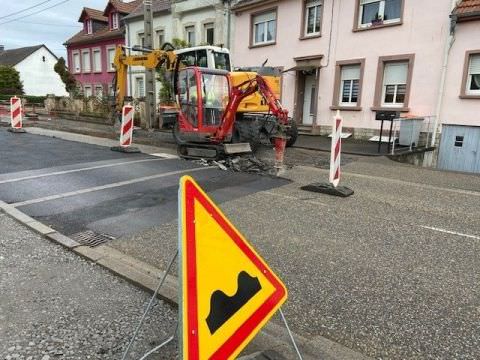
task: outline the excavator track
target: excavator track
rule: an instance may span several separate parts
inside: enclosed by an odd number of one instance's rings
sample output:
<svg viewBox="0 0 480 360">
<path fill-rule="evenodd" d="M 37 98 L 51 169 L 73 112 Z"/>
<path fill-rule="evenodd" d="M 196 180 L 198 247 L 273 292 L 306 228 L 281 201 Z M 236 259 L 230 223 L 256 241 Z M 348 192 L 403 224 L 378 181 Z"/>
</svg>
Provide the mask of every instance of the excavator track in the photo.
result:
<svg viewBox="0 0 480 360">
<path fill-rule="evenodd" d="M 192 143 L 185 142 L 177 145 L 177 150 L 178 154 L 181 158 L 193 160 L 203 159 L 206 160 L 221 160 L 230 156 L 251 153 L 251 148 L 249 143 L 216 144 Z"/>
</svg>

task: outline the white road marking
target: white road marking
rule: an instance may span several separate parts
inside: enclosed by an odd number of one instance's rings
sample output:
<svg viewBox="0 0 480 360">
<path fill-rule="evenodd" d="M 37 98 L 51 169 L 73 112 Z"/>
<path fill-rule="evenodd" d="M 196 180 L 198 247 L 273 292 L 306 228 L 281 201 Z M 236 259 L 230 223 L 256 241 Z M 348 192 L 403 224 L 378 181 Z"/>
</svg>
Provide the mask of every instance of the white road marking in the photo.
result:
<svg viewBox="0 0 480 360">
<path fill-rule="evenodd" d="M 24 206 L 38 203 L 70 197 L 102 190 L 110 189 L 133 184 L 147 181 L 164 177 L 185 173 L 195 172 L 207 169 L 211 169 L 215 167 L 205 167 L 173 171 L 165 173 L 143 177 L 134 179 L 90 188 L 54 195 L 44 197 L 11 204 L 11 206 L 16 207 Z"/>
<path fill-rule="evenodd" d="M 153 153 L 148 155 L 152 156 L 159 157 L 161 158 L 172 159 L 179 159 L 180 157 L 176 155 L 165 153 Z"/>
<path fill-rule="evenodd" d="M 53 176 L 61 175 L 79 172 L 93 170 L 103 168 L 113 167 L 118 166 L 130 164 L 146 162 L 153 161 L 168 160 L 165 158 L 163 159 L 146 159 L 131 161 L 116 163 L 89 167 L 55 172 L 43 174 L 28 176 L 17 178 L 5 180 L 1 180 L 0 183 L 1 184 L 16 182 L 34 179 Z"/>
<path fill-rule="evenodd" d="M 480 197 L 480 191 L 467 190 L 448 188 L 426 184 L 418 183 L 395 179 L 378 176 L 374 176 L 356 173 L 343 171 L 341 175 L 360 178 L 369 179 L 377 181 L 383 181 L 395 184 L 401 185 L 405 185 L 417 187 L 423 189 L 436 190 L 444 192 L 449 192 Z M 329 170 L 309 167 L 307 166 L 300 165 L 295 167 L 300 169 L 304 168 L 309 170 L 323 173 L 329 173 Z"/>
<path fill-rule="evenodd" d="M 478 240 L 480 240 L 480 236 L 466 234 L 453 231 L 432 227 L 420 225 L 420 227 L 431 230 L 444 233 L 461 236 Z"/>
<path fill-rule="evenodd" d="M 314 200 L 308 199 L 304 199 L 289 195 L 283 194 L 278 193 L 270 191 L 264 191 L 260 193 L 262 193 L 287 199 L 291 200 L 300 201 L 314 205 L 327 206 L 326 204 Z"/>
</svg>

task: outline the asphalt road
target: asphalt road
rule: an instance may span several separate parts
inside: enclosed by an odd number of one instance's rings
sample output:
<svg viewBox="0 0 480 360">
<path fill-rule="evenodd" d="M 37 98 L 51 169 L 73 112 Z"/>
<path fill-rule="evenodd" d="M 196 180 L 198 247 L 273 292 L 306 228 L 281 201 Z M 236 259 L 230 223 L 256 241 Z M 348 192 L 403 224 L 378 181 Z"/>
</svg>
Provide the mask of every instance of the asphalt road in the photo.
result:
<svg viewBox="0 0 480 360">
<path fill-rule="evenodd" d="M 310 167 L 296 167 L 285 174 L 292 182 L 203 168 L 194 173 L 224 211 L 286 283 L 290 293 L 285 312 L 294 331 L 311 339 L 321 336 L 372 357 L 386 359 L 480 358 L 480 176 L 441 172 L 398 164 L 382 158 L 349 158 L 344 168 L 342 183 L 355 189 L 355 196 L 345 199 L 301 191 L 299 186 L 315 181 L 326 181 L 327 172 Z M 164 174 L 174 171 L 190 172 L 200 165 L 176 160 L 154 159 L 148 156 L 127 157 L 127 161 L 145 161 L 129 164 L 125 171 L 111 164 L 125 161 L 124 155 L 112 154 L 104 148 L 49 139 L 58 149 L 51 156 L 71 146 L 80 146 L 85 157 L 95 149 L 98 158 L 77 160 L 59 154 L 60 164 L 42 165 L 42 156 L 35 154 L 36 161 L 21 163 L 21 159 L 30 155 L 15 138 L 18 168 L 0 176 L 0 198 L 17 205 L 21 210 L 67 234 L 90 229 L 116 235 L 109 245 L 163 269 L 177 245 L 176 186 L 179 174 L 134 182 L 140 178 Z M 313 152 L 288 150 L 286 161 L 292 164 L 305 163 L 310 155 L 315 166 L 324 164 L 326 155 Z M 13 148 L 7 134 L 0 131 L 2 155 Z M 48 152 L 45 148 L 32 146 L 35 152 Z M 117 185 L 125 180 L 132 183 Z M 82 188 L 83 194 L 74 193 Z M 105 164 L 110 168 L 97 168 Z"/>
<path fill-rule="evenodd" d="M 88 231 L 114 238 L 137 233 L 174 220 L 177 216 L 177 193 L 179 177 L 190 174 L 220 203 L 285 184 L 286 180 L 241 173 L 226 172 L 215 168 L 209 168 L 197 163 L 142 154 L 126 154 L 111 151 L 106 147 L 29 134 L 12 134 L 2 129 L 0 133 L 0 153 L 3 154 L 0 163 L 0 199 L 14 205 L 22 211 L 65 235 L 76 235 Z"/>
<path fill-rule="evenodd" d="M 298 167 L 286 173 L 294 182 L 281 187 L 257 193 L 222 204 L 222 209 L 253 244 L 287 284 L 290 297 L 284 309 L 294 331 L 311 339 L 321 336 L 372 357 L 384 359 L 479 359 L 480 353 L 480 176 L 449 173 L 397 164 L 385 159 L 365 159 L 353 161 L 344 167 L 343 184 L 355 189 L 355 196 L 345 199 L 301 191 L 299 186 L 316 181 L 324 181 L 329 177 L 325 171 L 308 167 Z M 140 233 L 114 241 L 112 246 L 157 266 L 165 266 L 168 256 L 176 248 L 171 239 L 175 236 L 177 228 L 175 221 Z"/>
</svg>

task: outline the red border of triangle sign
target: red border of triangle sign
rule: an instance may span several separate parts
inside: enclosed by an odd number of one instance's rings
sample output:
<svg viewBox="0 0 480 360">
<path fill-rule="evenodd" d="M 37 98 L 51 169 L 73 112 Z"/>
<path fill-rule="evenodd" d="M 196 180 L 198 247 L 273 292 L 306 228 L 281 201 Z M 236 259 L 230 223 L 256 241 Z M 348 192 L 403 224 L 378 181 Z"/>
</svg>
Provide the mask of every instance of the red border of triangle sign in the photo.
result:
<svg viewBox="0 0 480 360">
<path fill-rule="evenodd" d="M 179 198 L 179 276 L 180 282 L 179 317 L 181 332 L 179 349 L 181 353 L 179 358 L 183 360 L 225 360 L 234 359 L 262 328 L 287 299 L 287 290 L 285 286 L 253 248 L 195 181 L 190 176 L 185 176 L 180 179 Z M 221 276 L 215 276 L 209 266 L 210 262 L 196 258 L 202 248 L 210 254 L 220 247 L 215 241 L 223 241 L 222 246 L 231 247 L 248 266 L 252 274 L 250 280 L 258 283 L 258 292 L 246 291 L 239 281 L 236 295 L 229 297 L 225 295 L 226 299 L 236 305 L 228 306 L 225 301 L 220 301 L 220 313 L 231 312 L 218 324 L 219 331 L 213 335 L 205 325 L 212 313 L 214 307 L 213 297 L 203 298 L 206 292 L 199 288 L 206 281 L 217 289 L 223 289 L 226 285 L 222 283 Z M 215 223 L 213 228 L 223 235 L 208 234 L 208 236 L 198 228 L 205 225 L 197 219 L 199 211 L 206 212 Z M 210 312 L 207 314 L 199 304 L 210 304 Z M 233 266 L 240 266 L 236 259 L 229 259 Z M 263 281 L 264 289 L 272 289 L 268 291 L 261 290 L 259 278 Z M 203 279 L 199 277 L 209 274 L 210 269 L 212 276 Z M 243 300 L 238 300 L 241 296 Z"/>
</svg>

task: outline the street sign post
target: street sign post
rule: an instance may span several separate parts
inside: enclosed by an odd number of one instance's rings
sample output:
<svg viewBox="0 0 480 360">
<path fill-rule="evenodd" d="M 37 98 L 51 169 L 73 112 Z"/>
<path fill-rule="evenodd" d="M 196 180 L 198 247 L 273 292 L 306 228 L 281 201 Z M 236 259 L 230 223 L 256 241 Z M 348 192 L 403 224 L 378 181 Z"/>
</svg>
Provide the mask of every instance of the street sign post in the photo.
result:
<svg viewBox="0 0 480 360">
<path fill-rule="evenodd" d="M 286 300 L 287 296 L 286 287 L 247 241 L 214 203 L 191 177 L 185 176 L 180 180 L 179 197 L 179 260 L 180 298 L 179 305 L 181 326 L 180 347 L 180 360 L 221 360 L 234 359 L 261 329 Z"/>
</svg>

